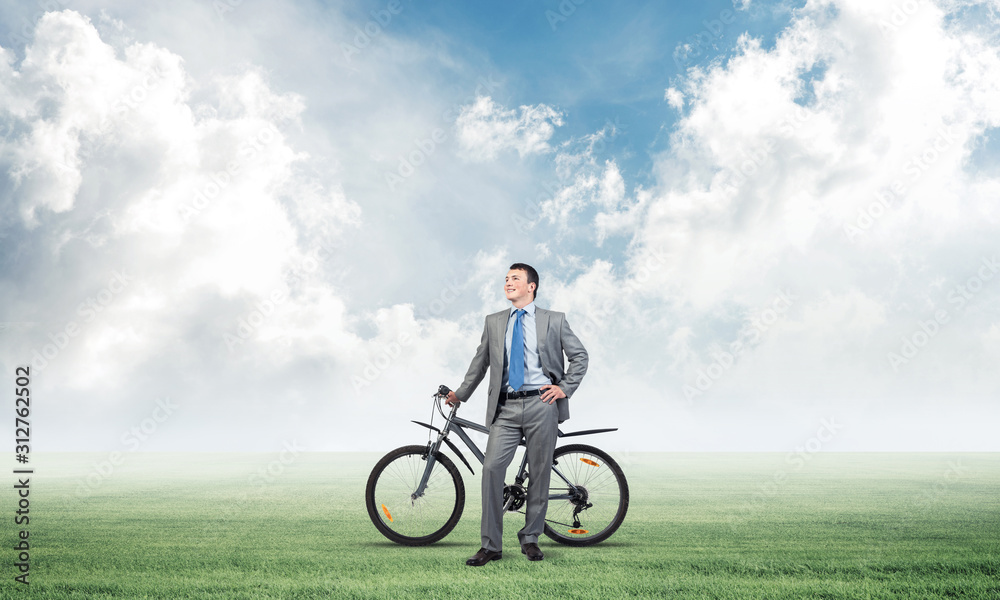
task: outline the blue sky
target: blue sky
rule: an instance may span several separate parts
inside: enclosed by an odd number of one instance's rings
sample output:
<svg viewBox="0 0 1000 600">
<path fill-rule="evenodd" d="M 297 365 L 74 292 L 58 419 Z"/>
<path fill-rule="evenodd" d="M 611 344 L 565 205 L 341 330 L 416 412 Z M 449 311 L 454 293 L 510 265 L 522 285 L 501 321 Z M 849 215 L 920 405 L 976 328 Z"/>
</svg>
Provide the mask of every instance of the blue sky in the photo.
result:
<svg viewBox="0 0 1000 600">
<path fill-rule="evenodd" d="M 140 450 L 275 450 L 292 441 L 309 450 L 383 450 L 416 438 L 410 419 L 424 419 L 438 383 L 459 384 L 481 334 L 483 315 L 505 307 L 500 284 L 510 262 L 530 262 L 542 273 L 539 305 L 565 312 L 591 353 L 591 370 L 573 401 L 570 428 L 621 426 L 604 444 L 620 451 L 792 451 L 837 423 L 821 450 L 995 450 L 1000 349 L 997 130 L 1000 125 L 1000 68 L 996 2 L 588 2 L 453 3 L 179 2 L 168 5 L 66 0 L 48 5 L 0 1 L 0 191 L 0 367 L 34 363 L 39 447 L 55 450 L 131 450 L 129 431 L 147 425 Z M 478 420 L 486 406 L 481 389 L 464 411 Z"/>
</svg>

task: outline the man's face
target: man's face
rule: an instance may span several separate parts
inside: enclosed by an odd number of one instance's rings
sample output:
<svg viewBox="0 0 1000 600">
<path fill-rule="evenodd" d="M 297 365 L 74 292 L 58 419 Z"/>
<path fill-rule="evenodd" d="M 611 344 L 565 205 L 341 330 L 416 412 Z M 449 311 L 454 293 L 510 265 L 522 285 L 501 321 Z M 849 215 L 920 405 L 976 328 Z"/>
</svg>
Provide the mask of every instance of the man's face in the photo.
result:
<svg viewBox="0 0 1000 600">
<path fill-rule="evenodd" d="M 532 283 L 528 284 L 527 273 L 523 270 L 510 270 L 506 276 L 504 288 L 507 299 L 519 307 L 521 307 L 529 303 L 533 297 L 533 292 L 536 286 Z"/>
</svg>

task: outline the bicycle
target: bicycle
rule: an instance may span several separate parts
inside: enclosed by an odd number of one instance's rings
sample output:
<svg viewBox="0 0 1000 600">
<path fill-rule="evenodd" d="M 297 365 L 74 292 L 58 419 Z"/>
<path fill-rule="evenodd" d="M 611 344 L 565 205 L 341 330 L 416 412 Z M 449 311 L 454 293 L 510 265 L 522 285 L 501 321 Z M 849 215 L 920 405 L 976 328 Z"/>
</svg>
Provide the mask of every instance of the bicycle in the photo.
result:
<svg viewBox="0 0 1000 600">
<path fill-rule="evenodd" d="M 439 428 L 434 426 L 434 411 L 432 407 L 431 423 L 411 421 L 430 430 L 427 445 L 408 445 L 393 450 L 380 459 L 373 469 L 367 482 L 365 496 L 368 513 L 377 530 L 394 543 L 412 546 L 427 545 L 443 539 L 458 524 L 464 508 L 465 490 L 462 475 L 452 460 L 440 451 L 445 443 L 474 475 L 472 466 L 448 435 L 455 433 L 480 463 L 484 461 L 484 454 L 469 436 L 466 429 L 488 434 L 488 427 L 457 417 L 458 403 L 446 415 L 440 404 L 450 390 L 442 384 L 433 396 L 434 407 L 446 422 Z M 571 546 L 584 546 L 598 543 L 610 537 L 624 521 L 629 506 L 629 489 L 624 473 L 615 460 L 602 450 L 585 444 L 572 444 L 555 448 L 544 534 L 554 541 Z M 513 482 L 504 486 L 504 512 L 520 511 L 527 499 L 525 481 L 531 482 L 525 452 Z M 559 438 L 565 438 L 614 431 L 618 428 L 607 428 L 557 434 Z M 432 443 L 433 431 L 438 434 Z"/>
</svg>

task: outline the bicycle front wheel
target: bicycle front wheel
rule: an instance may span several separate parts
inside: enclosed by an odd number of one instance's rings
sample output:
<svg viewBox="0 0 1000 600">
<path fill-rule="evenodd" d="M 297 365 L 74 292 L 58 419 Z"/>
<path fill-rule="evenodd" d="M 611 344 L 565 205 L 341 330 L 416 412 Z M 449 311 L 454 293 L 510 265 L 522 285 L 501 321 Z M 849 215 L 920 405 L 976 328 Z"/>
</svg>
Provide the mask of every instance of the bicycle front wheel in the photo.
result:
<svg viewBox="0 0 1000 600">
<path fill-rule="evenodd" d="M 400 447 L 387 454 L 373 468 L 366 486 L 366 504 L 369 515 L 376 528 L 391 541 L 410 546 L 426 545 L 440 540 L 454 528 L 462 514 L 465 498 L 464 484 L 458 469 L 448 457 L 439 452 L 434 455 L 435 461 L 422 496 L 414 496 L 428 464 L 427 447 L 418 445 Z"/>
<path fill-rule="evenodd" d="M 581 546 L 598 543 L 608 538 L 619 528 L 626 515 L 629 503 L 629 488 L 623 472 L 618 464 L 604 451 L 587 445 L 577 444 L 557 448 L 554 454 L 554 462 L 550 482 L 550 495 L 544 532 L 552 540 L 566 545 Z"/>
</svg>

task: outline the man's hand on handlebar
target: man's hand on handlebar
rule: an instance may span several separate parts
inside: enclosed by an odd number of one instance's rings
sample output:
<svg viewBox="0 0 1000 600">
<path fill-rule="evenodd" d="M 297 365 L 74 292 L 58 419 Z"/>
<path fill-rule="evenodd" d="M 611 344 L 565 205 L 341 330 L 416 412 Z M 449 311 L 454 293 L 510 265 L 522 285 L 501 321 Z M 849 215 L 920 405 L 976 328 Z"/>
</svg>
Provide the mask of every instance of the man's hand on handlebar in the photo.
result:
<svg viewBox="0 0 1000 600">
<path fill-rule="evenodd" d="M 447 394 L 446 404 L 450 406 L 455 406 L 461 402 L 455 394 L 454 391 L 449 390 Z"/>
</svg>

